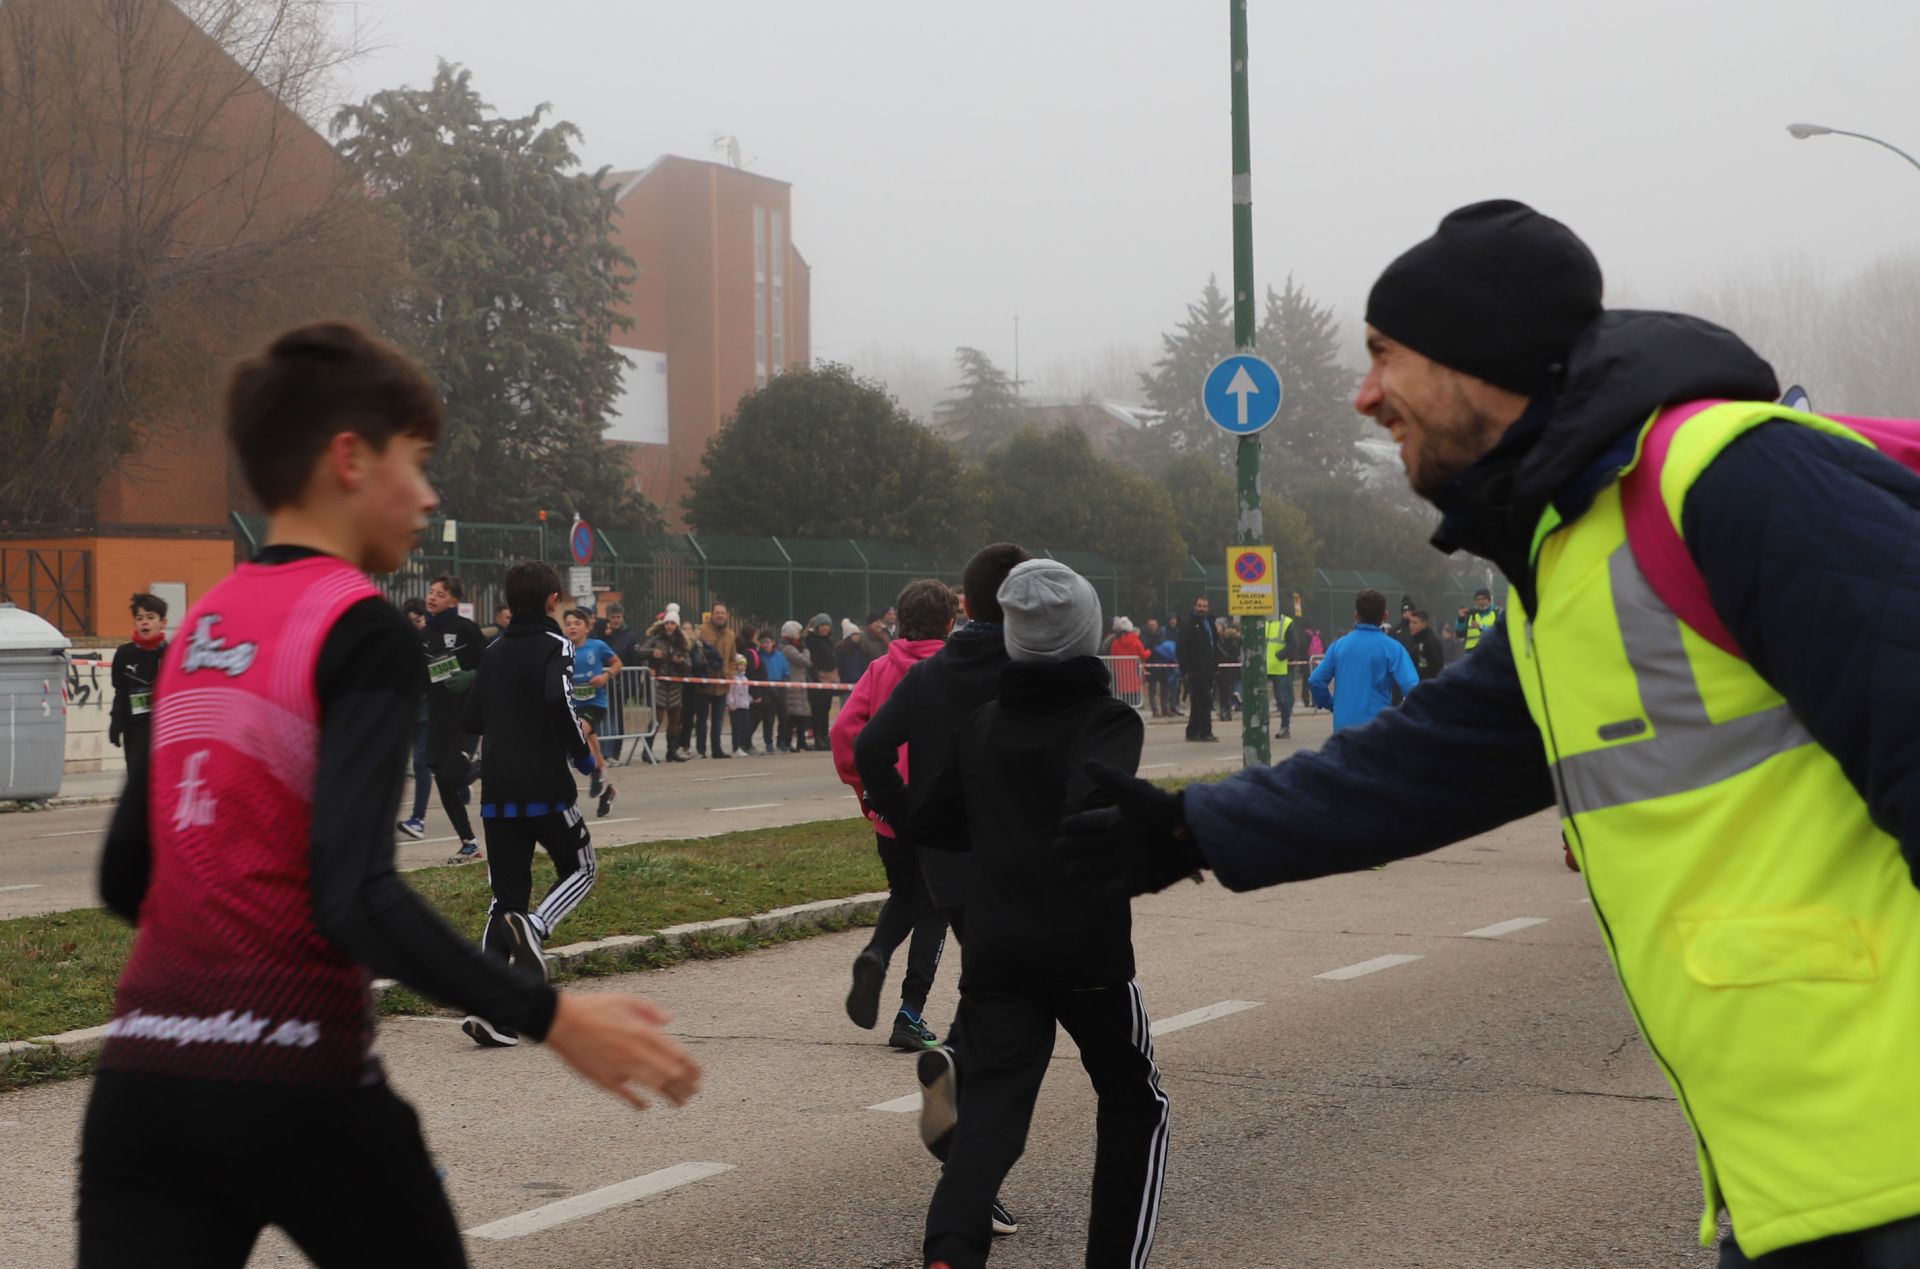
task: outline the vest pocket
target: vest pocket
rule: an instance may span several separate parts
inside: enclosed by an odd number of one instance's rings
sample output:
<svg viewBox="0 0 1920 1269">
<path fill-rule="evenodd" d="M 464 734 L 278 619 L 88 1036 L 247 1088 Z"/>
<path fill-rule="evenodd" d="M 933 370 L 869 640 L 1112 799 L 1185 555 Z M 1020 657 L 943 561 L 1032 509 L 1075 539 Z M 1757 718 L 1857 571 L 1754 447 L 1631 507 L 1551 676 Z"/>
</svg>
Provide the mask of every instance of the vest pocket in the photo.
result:
<svg viewBox="0 0 1920 1269">
<path fill-rule="evenodd" d="M 1871 951 L 1851 918 L 1834 911 L 1808 911 L 1760 915 L 1678 920 L 1675 924 L 1681 941 L 1686 969 L 1693 980 L 1709 987 L 1740 987 L 1792 981 L 1872 982 L 1877 975 Z"/>
</svg>

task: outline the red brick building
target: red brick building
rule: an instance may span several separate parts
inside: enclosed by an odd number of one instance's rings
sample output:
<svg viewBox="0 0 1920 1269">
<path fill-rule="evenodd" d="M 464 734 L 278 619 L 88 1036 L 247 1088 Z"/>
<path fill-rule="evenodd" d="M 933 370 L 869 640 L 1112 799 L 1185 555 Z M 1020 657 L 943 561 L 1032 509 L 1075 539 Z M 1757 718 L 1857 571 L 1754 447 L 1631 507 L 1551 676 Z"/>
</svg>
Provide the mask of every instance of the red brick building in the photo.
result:
<svg viewBox="0 0 1920 1269">
<path fill-rule="evenodd" d="M 638 267 L 624 310 L 635 324 L 615 339 L 630 362 L 626 393 L 617 406 L 607 435 L 629 454 L 639 487 L 677 526 L 683 521 L 680 501 L 707 445 L 740 400 L 780 369 L 810 363 L 810 269 L 792 242 L 789 184 L 722 164 L 665 155 L 644 170 L 609 173 L 619 204 L 617 236 Z"/>
</svg>

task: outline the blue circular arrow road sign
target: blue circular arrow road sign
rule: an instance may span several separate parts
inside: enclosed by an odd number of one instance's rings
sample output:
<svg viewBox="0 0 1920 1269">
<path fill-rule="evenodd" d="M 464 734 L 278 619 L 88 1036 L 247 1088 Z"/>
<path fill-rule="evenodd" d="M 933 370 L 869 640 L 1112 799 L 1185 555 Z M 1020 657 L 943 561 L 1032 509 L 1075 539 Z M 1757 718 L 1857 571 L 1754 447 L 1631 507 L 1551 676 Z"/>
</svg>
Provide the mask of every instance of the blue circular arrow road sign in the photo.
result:
<svg viewBox="0 0 1920 1269">
<path fill-rule="evenodd" d="M 1203 387 L 1203 405 L 1210 420 L 1225 431 L 1239 436 L 1256 433 L 1270 424 L 1277 415 L 1283 398 L 1283 390 L 1278 374 L 1270 364 L 1252 354 L 1237 354 L 1221 360 L 1209 373 Z"/>
</svg>

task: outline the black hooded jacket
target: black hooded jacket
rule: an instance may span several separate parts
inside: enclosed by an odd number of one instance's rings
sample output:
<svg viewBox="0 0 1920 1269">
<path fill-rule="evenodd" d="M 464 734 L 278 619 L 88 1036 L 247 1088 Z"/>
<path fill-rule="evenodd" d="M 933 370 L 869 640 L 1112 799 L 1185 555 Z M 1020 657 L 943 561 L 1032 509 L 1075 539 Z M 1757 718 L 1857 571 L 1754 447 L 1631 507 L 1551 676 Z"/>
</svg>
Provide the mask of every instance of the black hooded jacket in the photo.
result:
<svg viewBox="0 0 1920 1269">
<path fill-rule="evenodd" d="M 1920 868 L 1920 627 L 1920 476 L 1864 446 L 1782 420 L 1761 425 L 1730 444 L 1694 483 L 1683 509 L 1682 536 L 1706 580 L 1715 609 L 1753 666 L 1840 764 L 1880 825 Z M 1504 621 L 1468 656 L 1410 695 L 1404 708 L 1333 737 L 1321 750 L 1186 792 L 1184 811 L 1195 841 L 1223 883 L 1238 890 L 1354 869 L 1439 848 L 1554 804 L 1545 752 L 1524 702 Z M 1603 314 L 1576 343 L 1559 395 L 1534 401 L 1495 448 L 1435 498 L 1446 516 L 1434 540 L 1443 550 L 1468 549 L 1496 561 L 1530 609 L 1538 608 L 1530 554 L 1534 529 L 1549 504 L 1571 523 L 1631 459 L 1638 432 L 1657 408 L 1702 398 L 1773 400 L 1779 387 L 1769 366 L 1733 334 L 1704 321 L 1674 314 L 1621 311 Z"/>
<path fill-rule="evenodd" d="M 956 731 L 971 713 L 995 698 L 1001 673 L 1009 663 L 1001 626 L 988 623 L 972 623 L 956 632 L 938 653 L 912 666 L 855 739 L 855 758 L 870 806 L 898 831 L 909 821 L 911 811 L 948 759 Z M 961 852 L 921 850 L 920 857 L 927 888 L 936 905 L 946 908 L 963 908 L 972 872 L 971 857 Z M 900 744 L 909 746 L 910 770 L 925 774 L 909 788 L 896 770 L 896 755 Z"/>
<path fill-rule="evenodd" d="M 934 848 L 966 850 L 974 855 L 975 875 L 968 893 L 961 986 L 1041 990 L 1083 990 L 1125 984 L 1134 974 L 1129 903 L 1125 896 L 1095 898 L 1093 880 L 1071 877 L 1054 845 L 1062 816 L 1111 802 L 1086 773 L 1095 760 L 1130 774 L 1138 767 L 1145 730 L 1138 712 L 1112 696 L 1106 667 L 1093 656 L 1056 663 L 1013 662 L 1002 672 L 996 700 L 973 712 L 954 735 L 950 752 L 923 796 L 916 796 L 908 831 L 912 840 Z M 920 755 L 911 756 L 919 785 Z"/>
</svg>

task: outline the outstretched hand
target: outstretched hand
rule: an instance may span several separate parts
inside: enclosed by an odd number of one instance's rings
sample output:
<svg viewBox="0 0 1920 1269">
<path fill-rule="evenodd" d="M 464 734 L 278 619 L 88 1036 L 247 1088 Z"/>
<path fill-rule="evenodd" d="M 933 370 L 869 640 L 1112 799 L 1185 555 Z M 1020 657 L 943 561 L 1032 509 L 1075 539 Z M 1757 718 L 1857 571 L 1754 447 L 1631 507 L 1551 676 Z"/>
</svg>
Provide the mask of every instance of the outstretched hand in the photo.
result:
<svg viewBox="0 0 1920 1269">
<path fill-rule="evenodd" d="M 1061 823 L 1054 845 L 1071 880 L 1091 886 L 1096 898 L 1124 898 L 1159 891 L 1186 877 L 1198 882 L 1205 862 L 1183 823 L 1183 797 L 1096 761 L 1087 765 L 1087 774 L 1097 787 L 1112 798 L 1113 804 L 1067 816 Z"/>
</svg>

